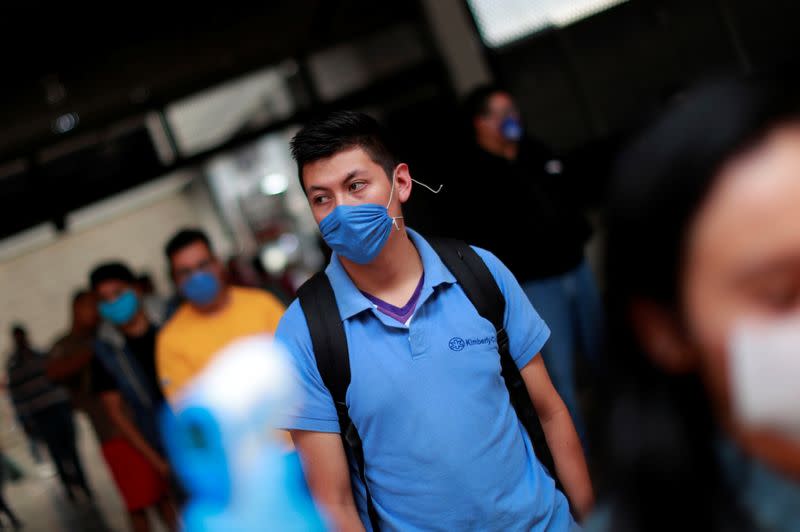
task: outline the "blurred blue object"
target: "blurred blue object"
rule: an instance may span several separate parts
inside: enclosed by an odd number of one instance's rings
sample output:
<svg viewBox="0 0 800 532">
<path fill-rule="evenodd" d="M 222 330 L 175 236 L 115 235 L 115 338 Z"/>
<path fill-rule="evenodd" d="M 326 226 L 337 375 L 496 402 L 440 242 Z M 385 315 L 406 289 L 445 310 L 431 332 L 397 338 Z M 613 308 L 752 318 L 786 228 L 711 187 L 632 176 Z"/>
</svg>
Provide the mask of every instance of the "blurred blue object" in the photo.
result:
<svg viewBox="0 0 800 532">
<path fill-rule="evenodd" d="M 184 529 L 188 532 L 268 531 L 322 532 L 327 529 L 309 493 L 297 453 L 284 448 L 272 428 L 291 406 L 294 397 L 289 366 L 282 349 L 268 336 L 259 336 L 237 342 L 224 349 L 204 372 L 188 386 L 172 410 L 167 409 L 162 416 L 162 428 L 166 447 L 172 466 L 187 492 L 189 499 L 183 511 Z"/>
<path fill-rule="evenodd" d="M 502 121 L 500 127 L 501 133 L 505 139 L 512 141 L 518 141 L 522 138 L 523 132 L 523 126 L 519 119 L 512 116 L 508 116 Z"/>
</svg>

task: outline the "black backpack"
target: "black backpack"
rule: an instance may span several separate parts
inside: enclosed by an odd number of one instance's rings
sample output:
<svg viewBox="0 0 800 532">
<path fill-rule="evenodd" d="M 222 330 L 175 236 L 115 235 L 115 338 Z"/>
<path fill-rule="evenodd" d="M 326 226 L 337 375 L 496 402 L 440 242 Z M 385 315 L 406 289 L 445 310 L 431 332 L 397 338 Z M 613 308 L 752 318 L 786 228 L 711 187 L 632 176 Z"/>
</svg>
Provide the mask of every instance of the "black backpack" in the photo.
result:
<svg viewBox="0 0 800 532">
<path fill-rule="evenodd" d="M 511 402 L 520 420 L 529 434 L 538 459 L 550 473 L 555 471 L 551 452 L 548 447 L 539 421 L 520 373 L 510 354 L 508 336 L 503 327 L 505 307 L 505 299 L 489 269 L 479 255 L 467 243 L 450 239 L 430 239 L 430 244 L 453 275 L 480 315 L 492 323 L 496 330 L 498 349 L 501 359 L 502 374 L 509 392 Z M 379 531 L 379 521 L 365 476 L 365 461 L 360 437 L 349 415 L 345 400 L 346 393 L 351 377 L 347 342 L 333 290 L 326 274 L 320 271 L 298 289 L 298 298 L 308 325 L 318 369 L 325 385 L 331 393 L 337 411 L 344 448 L 350 450 L 365 488 L 369 516 L 373 530 Z"/>
</svg>

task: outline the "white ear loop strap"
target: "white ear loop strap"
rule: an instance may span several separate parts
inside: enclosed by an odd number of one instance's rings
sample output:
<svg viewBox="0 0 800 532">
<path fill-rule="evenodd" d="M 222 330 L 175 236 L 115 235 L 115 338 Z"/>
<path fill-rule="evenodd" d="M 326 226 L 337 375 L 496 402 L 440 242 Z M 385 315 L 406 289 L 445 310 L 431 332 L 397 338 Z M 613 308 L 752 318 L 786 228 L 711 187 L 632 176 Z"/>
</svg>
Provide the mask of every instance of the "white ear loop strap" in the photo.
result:
<svg viewBox="0 0 800 532">
<path fill-rule="evenodd" d="M 411 180 L 415 183 L 419 184 L 419 185 L 424 187 L 433 193 L 436 194 L 440 193 L 443 188 L 444 184 L 440 184 L 436 190 L 429 186 L 412 178 Z"/>
<path fill-rule="evenodd" d="M 435 190 L 431 187 L 412 178 L 411 181 L 420 185 L 424 187 L 433 193 L 436 194 L 440 193 L 443 188 L 443 184 L 440 184 L 438 188 Z M 392 184 L 391 188 L 390 197 L 387 206 L 387 211 L 391 203 L 395 187 L 395 175 L 393 172 L 392 180 Z M 393 224 L 397 230 L 401 230 L 397 222 L 398 219 L 403 219 L 403 216 L 399 216 L 395 217 L 392 217 Z"/>
<path fill-rule="evenodd" d="M 392 200 L 395 187 L 395 175 L 393 172 L 392 179 L 392 183 L 389 201 L 387 205 L 387 212 Z M 393 224 L 398 231 L 401 230 L 397 220 L 405 217 L 399 216 L 397 217 L 391 217 Z"/>
</svg>

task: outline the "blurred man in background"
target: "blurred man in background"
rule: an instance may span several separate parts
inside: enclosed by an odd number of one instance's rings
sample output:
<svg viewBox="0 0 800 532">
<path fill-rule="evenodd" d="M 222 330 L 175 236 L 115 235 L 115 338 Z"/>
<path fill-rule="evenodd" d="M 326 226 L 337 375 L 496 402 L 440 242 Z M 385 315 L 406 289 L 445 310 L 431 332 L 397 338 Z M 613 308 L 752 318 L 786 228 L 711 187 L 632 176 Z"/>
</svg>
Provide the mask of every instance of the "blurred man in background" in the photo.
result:
<svg viewBox="0 0 800 532">
<path fill-rule="evenodd" d="M 92 292 L 81 290 L 72 299 L 72 326 L 69 332 L 55 343 L 51 350 L 47 371 L 49 379 L 67 386 L 74 406 L 87 414 L 101 447 L 103 455 L 128 511 L 133 530 L 148 530 L 142 527 L 144 511 L 151 503 L 146 495 L 146 490 L 142 489 L 155 474 L 143 455 L 124 438 L 121 432 L 110 419 L 99 397 L 94 392 L 93 387 L 96 376 L 107 373 L 94 354 L 95 335 L 100 322 L 96 300 Z"/>
<path fill-rule="evenodd" d="M 47 376 L 53 382 L 63 385 L 69 392 L 74 407 L 86 413 L 101 444 L 113 434 L 114 430 L 99 401 L 94 395 L 91 388 L 93 355 L 95 334 L 100 321 L 93 294 L 85 290 L 80 290 L 73 296 L 71 308 L 72 312 L 72 322 L 70 330 L 53 344 L 50 353 L 47 368 Z"/>
<path fill-rule="evenodd" d="M 222 264 L 212 251 L 209 239 L 205 233 L 196 229 L 184 229 L 173 236 L 167 244 L 165 252 L 174 282 L 185 301 L 158 335 L 157 362 L 161 385 L 168 400 L 173 401 L 188 382 L 206 366 L 217 352 L 235 339 L 262 333 L 274 333 L 285 308 L 273 295 L 259 289 L 228 285 Z"/>
<path fill-rule="evenodd" d="M 141 301 L 140 288 L 132 271 L 123 264 L 114 262 L 98 266 L 90 273 L 90 283 L 98 304 L 98 311 L 106 322 L 101 326 L 95 345 L 95 353 L 99 361 L 94 374 L 93 390 L 99 395 L 112 422 L 131 446 L 115 446 L 107 456 L 110 461 L 138 472 L 138 486 L 132 487 L 129 507 L 139 508 L 131 513 L 136 531 L 150 529 L 144 508 L 156 505 L 162 518 L 170 529 L 176 529 L 176 514 L 169 495 L 170 469 L 164 457 L 158 427 L 159 418 L 164 402 L 156 377 L 155 362 L 155 338 L 162 317 L 146 313 Z"/>
<path fill-rule="evenodd" d="M 68 394 L 65 389 L 52 383 L 46 375 L 47 358 L 32 348 L 29 343 L 26 330 L 20 324 L 11 328 L 15 349 L 9 358 L 8 365 L 9 392 L 19 417 L 39 435 L 44 439 L 66 493 L 70 500 L 75 500 L 75 490 L 81 491 L 90 500 L 92 495 L 86 481 L 80 458 L 77 451 L 75 426 Z"/>
<path fill-rule="evenodd" d="M 3 492 L 7 471 L 12 473 L 12 480 L 14 473 L 19 473 L 13 468 L 13 463 L 8 462 L 6 457 L 2 454 L 2 450 L 0 447 L 0 516 L 4 515 L 10 522 L 14 530 L 18 530 L 22 528 L 23 524 L 12 509 L 10 507 L 5 499 Z M 4 530 L 6 525 L 0 520 L 0 530 Z"/>
<path fill-rule="evenodd" d="M 474 144 L 459 181 L 451 189 L 453 205 L 451 234 L 493 251 L 519 279 L 523 289 L 552 331 L 552 337 L 541 353 L 556 388 L 567 405 L 581 437 L 585 441 L 584 428 L 575 386 L 574 355 L 579 350 L 592 360 L 597 360 L 601 342 L 601 302 L 593 275 L 585 258 L 584 247 L 591 233 L 590 225 L 579 208 L 576 188 L 562 162 L 545 146 L 525 134 L 517 106 L 509 93 L 496 86 L 483 86 L 474 90 L 465 101 L 466 113 L 472 129 Z M 466 215 L 465 209 L 473 207 L 478 201 L 481 206 L 482 216 Z"/>
</svg>

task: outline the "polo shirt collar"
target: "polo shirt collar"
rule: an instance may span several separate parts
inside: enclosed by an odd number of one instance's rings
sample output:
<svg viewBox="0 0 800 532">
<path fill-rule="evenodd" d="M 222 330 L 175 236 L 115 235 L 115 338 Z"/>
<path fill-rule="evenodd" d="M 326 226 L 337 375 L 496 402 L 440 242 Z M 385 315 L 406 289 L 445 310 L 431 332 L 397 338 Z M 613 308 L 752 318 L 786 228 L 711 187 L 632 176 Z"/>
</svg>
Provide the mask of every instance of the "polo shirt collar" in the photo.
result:
<svg viewBox="0 0 800 532">
<path fill-rule="evenodd" d="M 363 311 L 370 309 L 374 306 L 361 292 L 355 285 L 342 265 L 338 255 L 334 252 L 325 271 L 331 283 L 336 299 L 342 321 L 349 319 Z M 406 228 L 408 235 L 420 254 L 425 278 L 418 306 L 432 293 L 434 288 L 442 284 L 452 284 L 457 281 L 453 275 L 442 262 L 438 255 L 426 240 L 412 229 Z"/>
</svg>

